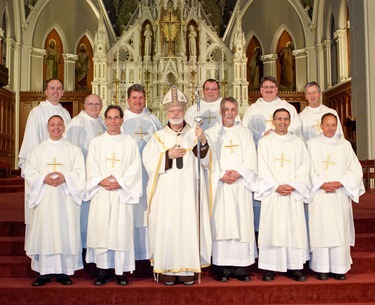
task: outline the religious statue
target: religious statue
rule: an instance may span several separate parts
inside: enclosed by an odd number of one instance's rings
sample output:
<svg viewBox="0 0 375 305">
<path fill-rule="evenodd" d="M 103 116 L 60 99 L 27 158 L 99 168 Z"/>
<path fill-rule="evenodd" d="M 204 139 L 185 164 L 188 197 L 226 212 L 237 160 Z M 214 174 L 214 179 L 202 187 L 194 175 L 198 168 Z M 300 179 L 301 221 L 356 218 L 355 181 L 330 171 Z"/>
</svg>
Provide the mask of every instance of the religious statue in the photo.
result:
<svg viewBox="0 0 375 305">
<path fill-rule="evenodd" d="M 152 38 L 153 32 L 152 32 L 150 24 L 147 24 L 144 31 L 145 42 L 144 43 L 144 56 L 149 56 L 151 55 L 152 47 Z"/>
<path fill-rule="evenodd" d="M 250 78 L 251 90 L 254 90 L 259 89 L 259 85 L 261 77 L 262 77 L 261 68 L 262 63 L 260 58 L 262 54 L 261 48 L 258 46 L 254 48 L 254 52 L 252 56 L 248 66 L 250 71 Z"/>
<path fill-rule="evenodd" d="M 293 52 L 294 47 L 293 42 L 289 41 L 285 44 L 287 45 L 279 51 L 278 56 L 280 63 L 281 68 L 280 79 L 280 85 L 282 85 L 288 88 L 294 87 L 293 86 L 294 64 L 294 60 L 292 52 Z"/>
<path fill-rule="evenodd" d="M 85 44 L 81 44 L 80 46 L 80 50 L 78 54 L 78 59 L 76 65 L 76 74 L 77 86 L 77 90 L 82 89 L 86 89 L 87 85 L 88 70 L 90 69 L 90 54 L 87 52 Z"/>
<path fill-rule="evenodd" d="M 197 50 L 196 41 L 197 33 L 194 26 L 192 25 L 190 25 L 189 28 L 188 36 L 189 48 L 189 52 L 190 58 L 195 57 L 197 54 Z"/>
<path fill-rule="evenodd" d="M 58 74 L 58 65 L 61 63 L 60 56 L 56 48 L 56 45 L 55 40 L 51 39 L 49 42 L 49 47 L 47 50 L 45 62 L 46 62 L 46 78 L 47 82 L 48 80 L 53 78 L 57 78 Z"/>
</svg>

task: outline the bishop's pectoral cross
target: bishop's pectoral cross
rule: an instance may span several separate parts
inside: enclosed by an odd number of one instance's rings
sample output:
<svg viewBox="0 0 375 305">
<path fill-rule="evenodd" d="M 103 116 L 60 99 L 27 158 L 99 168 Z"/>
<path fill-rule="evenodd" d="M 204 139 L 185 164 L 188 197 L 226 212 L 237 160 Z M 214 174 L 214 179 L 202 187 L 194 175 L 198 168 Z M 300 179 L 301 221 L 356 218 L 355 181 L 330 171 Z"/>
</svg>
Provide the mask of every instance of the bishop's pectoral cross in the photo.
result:
<svg viewBox="0 0 375 305">
<path fill-rule="evenodd" d="M 233 147 L 239 147 L 239 145 L 233 145 L 233 140 L 231 139 L 230 141 L 229 139 L 230 145 L 225 145 L 224 148 L 229 148 L 231 150 L 230 153 L 234 153 Z"/>
<path fill-rule="evenodd" d="M 112 158 L 107 158 L 107 161 L 112 161 L 112 168 L 116 167 L 114 166 L 115 162 L 120 162 L 121 160 L 120 159 L 116 159 L 115 157 L 115 153 L 113 153 L 112 156 Z"/>
<path fill-rule="evenodd" d="M 146 133 L 143 133 L 143 131 L 142 127 L 138 128 L 141 130 L 138 132 L 134 132 L 135 135 L 140 135 L 140 139 L 143 140 L 144 140 L 144 135 L 148 135 L 147 131 Z"/>
<path fill-rule="evenodd" d="M 330 155 L 328 155 L 327 158 L 327 160 L 323 160 L 323 162 L 325 165 L 325 169 L 328 170 L 329 165 L 335 165 L 335 162 L 331 162 L 330 159 Z"/>
<path fill-rule="evenodd" d="M 57 163 L 56 158 L 55 156 L 53 159 L 53 163 L 47 163 L 47 166 L 53 166 L 53 172 L 56 172 L 56 166 L 63 166 L 63 164 L 61 163 Z"/>
<path fill-rule="evenodd" d="M 288 159 L 284 159 L 284 153 L 281 153 L 281 157 L 280 159 L 276 158 L 273 159 L 276 161 L 280 161 L 281 163 L 280 162 L 280 167 L 283 167 L 285 161 L 286 162 L 290 162 L 290 160 Z"/>
</svg>

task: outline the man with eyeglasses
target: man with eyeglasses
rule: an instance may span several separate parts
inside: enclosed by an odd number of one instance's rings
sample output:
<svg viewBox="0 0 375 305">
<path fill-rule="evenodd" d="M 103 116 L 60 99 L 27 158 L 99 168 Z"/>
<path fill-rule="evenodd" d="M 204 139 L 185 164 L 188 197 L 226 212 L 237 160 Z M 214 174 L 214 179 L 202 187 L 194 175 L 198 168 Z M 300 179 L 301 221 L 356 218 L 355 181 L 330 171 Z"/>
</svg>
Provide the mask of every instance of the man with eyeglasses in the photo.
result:
<svg viewBox="0 0 375 305">
<path fill-rule="evenodd" d="M 86 263 L 95 263 L 98 270 L 98 277 L 94 284 L 98 286 L 104 285 L 111 277 L 109 269 L 114 269 L 118 286 L 125 286 L 129 284 L 125 272 L 133 272 L 135 268 L 134 243 L 134 227 L 133 223 L 134 211 L 134 205 L 138 204 L 142 193 L 141 160 L 136 141 L 132 137 L 121 132 L 124 114 L 122 108 L 117 105 L 109 105 L 105 112 L 105 123 L 108 131 L 90 141 L 86 162 L 87 184 L 82 198 L 86 201 L 90 200 L 90 211 L 88 219 Z"/>
<path fill-rule="evenodd" d="M 274 128 L 272 115 L 275 110 L 281 108 L 287 109 L 291 115 L 291 121 L 289 131 L 300 137 L 301 135 L 301 123 L 296 110 L 295 107 L 286 101 L 281 99 L 277 96 L 278 92 L 278 84 L 276 79 L 271 76 L 264 76 L 261 81 L 260 87 L 260 91 L 262 95 L 256 102 L 248 107 L 245 113 L 242 121 L 243 125 L 247 127 L 252 131 L 255 143 L 257 145 L 260 138 L 269 134 Z"/>
<path fill-rule="evenodd" d="M 302 274 L 303 265 L 309 258 L 308 238 L 304 210 L 304 199 L 307 200 L 309 196 L 309 181 L 310 159 L 306 146 L 303 140 L 288 131 L 291 121 L 289 111 L 284 108 L 276 110 L 273 115 L 273 123 L 276 131 L 260 139 L 258 145 L 258 174 L 259 182 L 258 189 L 254 197 L 261 201 L 260 223 L 258 241 L 259 252 L 258 267 L 264 270 L 263 281 L 274 281 L 275 272 L 287 272 L 288 277 L 300 282 L 306 281 L 306 277 Z"/>
<path fill-rule="evenodd" d="M 84 105 L 84 109 L 68 123 L 65 132 L 65 136 L 72 143 L 80 148 L 86 160 L 89 142 L 95 137 L 104 133 L 106 129 L 105 125 L 100 115 L 102 108 L 102 101 L 98 95 L 94 94 L 90 94 L 85 98 Z M 87 233 L 87 222 L 89 210 L 89 202 L 83 201 L 81 205 L 81 210 L 80 225 L 83 251 L 85 256 Z"/>
<path fill-rule="evenodd" d="M 337 112 L 333 109 L 326 106 L 321 103 L 321 99 L 322 93 L 319 84 L 314 81 L 307 83 L 304 88 L 305 96 L 308 102 L 308 106 L 304 108 L 302 112 L 298 113 L 302 124 L 302 132 L 305 142 L 322 132 L 320 121 L 322 117 L 325 113 L 331 113 L 338 117 Z M 343 135 L 342 126 L 339 119 L 338 121 L 336 133 L 337 134 Z"/>
<path fill-rule="evenodd" d="M 243 125 L 251 130 L 256 146 L 258 146 L 258 141 L 263 137 L 268 135 L 273 132 L 275 127 L 273 124 L 273 115 L 274 111 L 280 108 L 284 108 L 288 110 L 291 117 L 291 121 L 288 130 L 298 136 L 301 136 L 301 123 L 296 110 L 295 107 L 286 101 L 281 99 L 277 95 L 278 92 L 277 81 L 273 76 L 264 76 L 261 80 L 260 87 L 260 91 L 262 95 L 256 102 L 248 107 L 244 115 L 242 122 Z M 260 204 L 256 199 L 253 203 L 254 209 L 255 230 L 258 231 L 259 226 Z"/>
<path fill-rule="evenodd" d="M 201 126 L 203 130 L 207 130 L 209 128 L 213 126 L 218 122 L 221 123 L 220 106 L 221 98 L 219 97 L 220 93 L 219 83 L 214 79 L 207 79 L 203 85 L 203 97 L 200 104 L 200 113 L 203 120 Z M 189 106 L 186 112 L 185 116 L 185 120 L 191 127 L 196 125 L 195 119 L 197 116 L 197 108 L 196 104 Z"/>
<path fill-rule="evenodd" d="M 201 267 L 210 265 L 211 251 L 211 240 L 208 205 L 206 192 L 206 188 L 201 184 L 201 194 L 200 207 L 198 207 L 197 194 L 198 189 L 197 180 L 197 136 L 202 143 L 200 151 L 202 160 L 206 157 L 208 150 L 208 144 L 202 128 L 198 126 L 192 128 L 184 121 L 185 108 L 188 101 L 186 97 L 176 86 L 172 86 L 162 101 L 169 123 L 162 129 L 154 134 L 143 150 L 143 162 L 149 176 L 147 190 L 149 218 L 149 235 L 151 259 L 157 281 L 162 281 L 166 285 L 173 285 L 178 282 L 188 285 L 194 284 L 194 274 L 201 274 Z"/>
<path fill-rule="evenodd" d="M 124 121 L 122 128 L 125 133 L 130 135 L 136 140 L 141 155 L 146 144 L 155 132 L 161 129 L 161 124 L 158 118 L 150 112 L 146 105 L 145 90 L 143 86 L 139 84 L 134 84 L 129 87 L 127 92 L 128 96 L 128 108 L 125 109 L 124 114 Z M 139 204 L 135 206 L 134 230 L 135 254 L 136 260 L 148 260 L 150 257 L 148 242 L 147 208 L 147 202 L 146 189 L 148 178 L 147 172 L 142 164 L 142 171 L 143 189 Z"/>
</svg>

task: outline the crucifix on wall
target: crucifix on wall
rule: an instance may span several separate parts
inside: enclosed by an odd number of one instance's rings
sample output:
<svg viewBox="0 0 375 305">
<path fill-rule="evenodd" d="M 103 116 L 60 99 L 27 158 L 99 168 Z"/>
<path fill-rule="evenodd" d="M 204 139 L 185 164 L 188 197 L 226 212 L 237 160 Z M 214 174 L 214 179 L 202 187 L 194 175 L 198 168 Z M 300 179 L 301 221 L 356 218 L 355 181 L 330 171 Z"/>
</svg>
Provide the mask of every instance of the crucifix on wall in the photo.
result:
<svg viewBox="0 0 375 305">
<path fill-rule="evenodd" d="M 171 5 L 169 5 L 168 10 L 163 17 L 159 22 L 160 26 L 161 24 L 161 29 L 168 44 L 168 56 L 170 56 L 174 55 L 174 50 L 173 52 L 172 44 L 177 36 L 178 32 L 178 25 L 181 25 L 182 23 L 178 18 L 173 12 L 173 9 Z"/>
</svg>

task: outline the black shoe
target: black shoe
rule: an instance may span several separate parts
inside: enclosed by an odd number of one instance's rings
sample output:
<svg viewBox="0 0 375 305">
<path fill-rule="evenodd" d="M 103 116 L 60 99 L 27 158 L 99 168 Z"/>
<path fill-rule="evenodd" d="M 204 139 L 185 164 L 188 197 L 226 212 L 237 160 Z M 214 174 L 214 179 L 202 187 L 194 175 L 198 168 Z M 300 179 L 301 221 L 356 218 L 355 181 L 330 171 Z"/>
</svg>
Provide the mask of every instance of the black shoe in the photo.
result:
<svg viewBox="0 0 375 305">
<path fill-rule="evenodd" d="M 94 284 L 97 286 L 101 286 L 106 284 L 109 279 L 109 278 L 105 276 L 99 275 L 97 279 L 95 280 Z"/>
<path fill-rule="evenodd" d="M 186 286 L 189 286 L 194 285 L 195 281 L 193 280 L 189 281 L 185 281 L 182 283 Z"/>
<path fill-rule="evenodd" d="M 326 273 L 317 273 L 317 278 L 318 280 L 322 280 L 323 281 L 328 280 L 328 274 Z"/>
<path fill-rule="evenodd" d="M 165 280 L 164 285 L 168 286 L 172 286 L 175 285 L 175 281 L 166 281 Z"/>
<path fill-rule="evenodd" d="M 45 277 L 38 277 L 32 284 L 32 286 L 37 287 L 44 286 L 46 283 L 50 283 L 51 282 L 51 278 Z"/>
<path fill-rule="evenodd" d="M 71 279 L 68 275 L 62 274 L 60 274 L 56 276 L 56 281 L 61 284 L 64 285 L 72 285 L 73 283 Z"/>
<path fill-rule="evenodd" d="M 250 281 L 250 276 L 246 275 L 240 275 L 242 276 L 238 276 L 238 280 L 243 281 L 245 282 Z"/>
<path fill-rule="evenodd" d="M 222 275 L 224 276 L 218 277 L 218 281 L 223 282 L 228 282 L 229 280 L 229 276 L 228 276 Z"/>
<path fill-rule="evenodd" d="M 343 274 L 330 273 L 330 276 L 334 278 L 336 280 L 346 280 L 346 276 L 347 275 Z"/>
<path fill-rule="evenodd" d="M 288 270 L 287 273 L 288 277 L 294 279 L 296 281 L 301 282 L 305 282 L 306 280 L 305 274 L 304 276 L 301 271 L 302 270 Z"/>
<path fill-rule="evenodd" d="M 126 286 L 128 285 L 128 281 L 126 275 L 121 275 L 123 276 L 116 276 L 117 284 L 120 286 Z"/>
<path fill-rule="evenodd" d="M 266 270 L 263 275 L 263 276 L 262 280 L 268 282 L 269 282 L 273 281 L 275 276 L 275 272 L 267 270 Z"/>
</svg>

